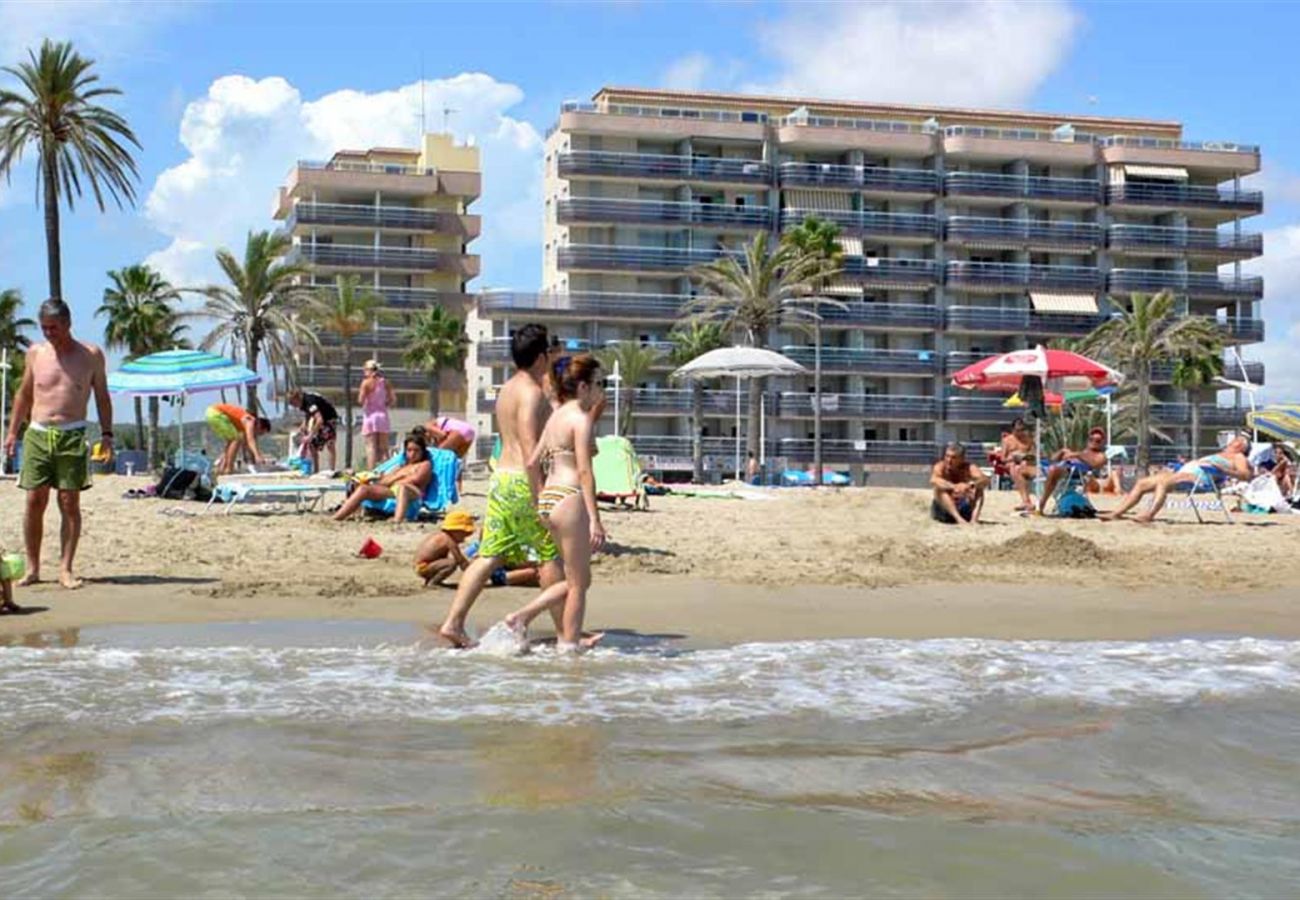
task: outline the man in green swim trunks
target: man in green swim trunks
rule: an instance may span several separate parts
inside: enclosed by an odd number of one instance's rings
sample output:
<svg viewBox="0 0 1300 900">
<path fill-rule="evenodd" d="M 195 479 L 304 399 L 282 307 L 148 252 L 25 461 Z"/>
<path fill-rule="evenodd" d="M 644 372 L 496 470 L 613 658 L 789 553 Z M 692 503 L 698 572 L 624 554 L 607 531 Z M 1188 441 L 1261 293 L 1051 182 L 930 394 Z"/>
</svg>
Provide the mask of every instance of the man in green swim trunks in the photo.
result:
<svg viewBox="0 0 1300 900">
<path fill-rule="evenodd" d="M 470 609 L 489 580 L 494 569 L 528 561 L 531 557 L 541 563 L 540 580 L 543 589 L 564 579 L 558 551 L 535 509 L 535 499 L 543 481 L 539 465 L 533 460 L 535 447 L 552 409 L 543 390 L 543 380 L 550 364 L 550 343 L 546 327 L 530 323 L 517 330 L 512 338 L 512 358 L 517 370 L 498 393 L 495 409 L 497 429 L 503 448 L 489 486 L 483 535 L 478 554 L 461 576 L 450 609 L 437 633 L 457 648 L 470 646 L 465 624 Z"/>
<path fill-rule="evenodd" d="M 72 336 L 70 310 L 61 299 L 49 299 L 39 309 L 39 323 L 46 342 L 29 348 L 23 379 L 16 396 L 4 448 L 5 457 L 13 456 L 20 427 L 27 425 L 19 485 L 27 494 L 24 528 L 27 571 L 20 585 L 40 581 L 40 553 L 43 536 L 43 519 L 52 487 L 56 492 L 61 516 L 61 539 L 60 584 L 71 590 L 83 584 L 74 574 L 73 565 L 81 530 L 80 492 L 91 486 L 85 428 L 88 403 L 93 392 L 101 427 L 101 444 L 111 453 L 113 440 L 111 400 L 106 385 L 105 357 L 99 347 L 78 341 Z"/>
</svg>

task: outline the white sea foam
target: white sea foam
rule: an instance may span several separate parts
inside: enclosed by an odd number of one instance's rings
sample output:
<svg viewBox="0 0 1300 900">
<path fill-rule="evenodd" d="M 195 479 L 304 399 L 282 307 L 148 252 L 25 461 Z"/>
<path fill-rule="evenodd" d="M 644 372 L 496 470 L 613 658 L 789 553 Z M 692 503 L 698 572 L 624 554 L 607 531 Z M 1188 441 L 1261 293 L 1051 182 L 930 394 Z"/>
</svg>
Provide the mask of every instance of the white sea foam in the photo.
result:
<svg viewBox="0 0 1300 900">
<path fill-rule="evenodd" d="M 604 648 L 577 660 L 542 652 L 527 657 L 435 651 L 409 645 L 360 648 L 100 648 L 0 650 L 0 728 L 60 719 L 125 722 L 289 717 L 326 720 L 400 719 L 438 721 L 477 719 L 549 723 L 609 719 L 658 719 L 676 721 L 723 721 L 812 714 L 856 722 L 907 713 L 957 713 L 983 702 L 1066 701 L 1108 707 L 1238 698 L 1273 692 L 1300 695 L 1300 643 L 1249 639 L 1123 643 L 1017 642 L 966 639 L 918 641 L 854 640 L 742 645 L 725 649 L 677 653 L 633 653 Z"/>
</svg>

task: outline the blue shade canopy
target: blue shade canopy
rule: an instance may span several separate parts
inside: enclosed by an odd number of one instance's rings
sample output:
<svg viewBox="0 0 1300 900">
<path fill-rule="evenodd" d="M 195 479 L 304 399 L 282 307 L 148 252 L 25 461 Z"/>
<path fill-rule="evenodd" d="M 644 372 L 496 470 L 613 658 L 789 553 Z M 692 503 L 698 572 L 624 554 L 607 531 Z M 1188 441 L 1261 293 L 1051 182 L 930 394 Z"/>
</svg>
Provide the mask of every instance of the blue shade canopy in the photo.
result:
<svg viewBox="0 0 1300 900">
<path fill-rule="evenodd" d="M 198 350 L 171 350 L 144 356 L 126 363 L 117 371 L 108 375 L 109 392 L 143 396 L 183 395 L 214 391 L 258 383 L 262 380 L 255 372 L 222 356 Z"/>
<path fill-rule="evenodd" d="M 1281 404 L 1268 406 L 1260 411 L 1248 413 L 1247 420 L 1249 427 L 1279 439 L 1296 441 L 1300 441 L 1300 404 Z"/>
</svg>

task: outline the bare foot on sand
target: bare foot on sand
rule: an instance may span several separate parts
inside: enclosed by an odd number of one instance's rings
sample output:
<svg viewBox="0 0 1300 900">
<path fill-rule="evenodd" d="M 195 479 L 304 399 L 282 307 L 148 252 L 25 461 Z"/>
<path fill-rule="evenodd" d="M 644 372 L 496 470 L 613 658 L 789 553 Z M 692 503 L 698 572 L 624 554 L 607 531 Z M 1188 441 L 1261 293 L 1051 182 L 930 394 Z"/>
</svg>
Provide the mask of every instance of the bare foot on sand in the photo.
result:
<svg viewBox="0 0 1300 900">
<path fill-rule="evenodd" d="M 1097 515 L 1097 519 L 1101 521 L 1116 521 L 1123 517 L 1119 514 L 1111 511 L 1102 512 Z"/>
<path fill-rule="evenodd" d="M 75 576 L 70 572 L 64 571 L 60 573 L 59 582 L 62 587 L 68 590 L 77 590 L 84 586 L 84 580 Z"/>
<path fill-rule="evenodd" d="M 42 582 L 38 570 L 29 570 L 16 584 L 23 587 L 32 585 Z"/>
</svg>

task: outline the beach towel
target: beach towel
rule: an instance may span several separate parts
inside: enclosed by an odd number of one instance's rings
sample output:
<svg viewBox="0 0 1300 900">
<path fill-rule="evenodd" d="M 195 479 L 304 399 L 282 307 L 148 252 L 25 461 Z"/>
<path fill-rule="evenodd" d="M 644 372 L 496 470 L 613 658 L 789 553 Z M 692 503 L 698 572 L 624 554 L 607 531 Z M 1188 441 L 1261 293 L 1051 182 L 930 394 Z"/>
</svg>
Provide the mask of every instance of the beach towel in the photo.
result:
<svg viewBox="0 0 1300 900">
<path fill-rule="evenodd" d="M 433 475 L 419 503 L 408 506 L 407 520 L 414 520 L 424 516 L 435 516 L 459 501 L 457 482 L 461 461 L 454 451 L 436 448 L 426 450 L 426 455 L 432 463 Z M 381 501 L 368 500 L 363 503 L 363 508 L 383 516 L 393 516 L 396 511 L 396 498 L 388 498 Z M 381 475 L 400 465 L 404 457 L 404 451 L 400 450 L 377 466 L 373 472 Z"/>
<path fill-rule="evenodd" d="M 597 438 L 597 455 L 592 462 L 598 499 L 609 501 L 622 501 L 632 498 L 638 508 L 647 505 L 640 463 L 632 443 L 625 437 L 608 435 Z"/>
</svg>

